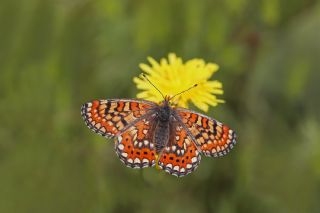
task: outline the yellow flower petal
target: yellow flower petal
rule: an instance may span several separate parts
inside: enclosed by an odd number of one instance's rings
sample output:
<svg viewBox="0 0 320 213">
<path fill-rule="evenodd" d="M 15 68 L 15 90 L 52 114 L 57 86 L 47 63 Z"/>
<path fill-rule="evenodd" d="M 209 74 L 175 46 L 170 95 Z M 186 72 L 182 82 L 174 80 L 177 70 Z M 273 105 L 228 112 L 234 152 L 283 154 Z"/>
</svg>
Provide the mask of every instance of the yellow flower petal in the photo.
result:
<svg viewBox="0 0 320 213">
<path fill-rule="evenodd" d="M 223 94 L 222 83 L 216 80 L 209 80 L 212 76 L 219 68 L 218 64 L 211 63 L 207 63 L 202 59 L 195 58 L 184 63 L 181 58 L 177 57 L 174 53 L 169 53 L 168 58 L 169 59 L 163 58 L 158 62 L 151 57 L 148 57 L 149 65 L 141 63 L 139 66 L 149 79 L 164 95 L 172 96 L 198 83 L 198 86 L 186 92 L 175 98 L 171 101 L 178 104 L 178 106 L 187 108 L 191 101 L 195 106 L 204 111 L 208 111 L 209 106 L 214 106 L 225 102 L 215 96 Z M 161 95 L 146 79 L 141 76 L 133 78 L 133 80 L 139 90 L 143 90 L 136 95 L 140 98 L 152 101 L 159 102 L 164 99 Z"/>
</svg>

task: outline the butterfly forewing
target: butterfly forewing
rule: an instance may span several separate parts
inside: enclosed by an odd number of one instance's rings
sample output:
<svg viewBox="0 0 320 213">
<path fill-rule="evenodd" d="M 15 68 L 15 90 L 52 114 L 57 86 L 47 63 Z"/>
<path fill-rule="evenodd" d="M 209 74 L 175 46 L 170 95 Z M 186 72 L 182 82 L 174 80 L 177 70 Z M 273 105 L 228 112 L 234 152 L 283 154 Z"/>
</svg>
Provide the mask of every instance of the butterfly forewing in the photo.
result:
<svg viewBox="0 0 320 213">
<path fill-rule="evenodd" d="M 87 126 L 95 132 L 103 136 L 112 137 L 118 134 L 130 123 L 144 115 L 148 110 L 154 106 L 154 102 L 143 101 L 131 99 L 127 100 L 123 99 L 111 99 L 107 100 L 95 100 L 87 103 L 82 106 L 81 111 L 82 116 Z"/>
<path fill-rule="evenodd" d="M 176 110 L 182 121 L 192 134 L 194 137 L 196 145 L 199 147 L 204 155 L 209 156 L 217 157 L 225 155 L 231 150 L 236 143 L 236 136 L 235 132 L 225 125 L 213 119 L 199 113 L 194 112 L 190 110 L 188 110 L 181 108 L 177 108 Z"/>
</svg>

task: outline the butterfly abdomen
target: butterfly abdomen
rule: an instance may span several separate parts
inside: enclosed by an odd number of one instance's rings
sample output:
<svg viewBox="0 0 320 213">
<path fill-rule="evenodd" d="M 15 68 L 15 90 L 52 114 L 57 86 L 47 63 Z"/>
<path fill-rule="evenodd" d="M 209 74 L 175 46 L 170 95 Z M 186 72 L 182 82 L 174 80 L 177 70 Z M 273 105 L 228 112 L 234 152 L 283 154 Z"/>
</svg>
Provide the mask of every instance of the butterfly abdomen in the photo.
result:
<svg viewBox="0 0 320 213">
<path fill-rule="evenodd" d="M 154 136 L 154 141 L 156 153 L 159 154 L 167 144 L 169 140 L 169 121 L 163 121 L 159 120 L 155 129 Z"/>
<path fill-rule="evenodd" d="M 157 154 L 160 153 L 167 144 L 169 140 L 169 133 L 170 117 L 171 109 L 167 102 L 165 102 L 163 106 L 159 107 L 157 111 L 157 123 L 154 134 L 154 140 L 156 152 Z"/>
</svg>

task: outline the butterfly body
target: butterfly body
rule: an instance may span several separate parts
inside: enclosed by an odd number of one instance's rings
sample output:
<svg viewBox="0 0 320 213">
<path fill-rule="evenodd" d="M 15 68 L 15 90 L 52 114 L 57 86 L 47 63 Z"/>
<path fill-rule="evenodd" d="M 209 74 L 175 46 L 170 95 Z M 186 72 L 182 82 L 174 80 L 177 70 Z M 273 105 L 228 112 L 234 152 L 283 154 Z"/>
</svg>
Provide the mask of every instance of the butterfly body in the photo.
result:
<svg viewBox="0 0 320 213">
<path fill-rule="evenodd" d="M 159 154 L 162 150 L 167 144 L 169 140 L 169 121 L 164 122 L 162 121 L 158 121 L 154 133 L 154 140 L 156 153 Z"/>
<path fill-rule="evenodd" d="M 81 113 L 87 126 L 97 133 L 108 138 L 115 138 L 115 150 L 121 161 L 131 168 L 138 168 L 151 167 L 156 165 L 160 168 L 173 175 L 180 177 L 189 174 L 197 168 L 201 159 L 201 154 L 210 157 L 218 157 L 227 154 L 233 147 L 236 142 L 236 137 L 235 132 L 225 125 L 209 117 L 187 109 L 171 106 L 168 96 L 159 104 L 145 100 L 129 99 L 119 99 L 95 100 L 87 103 L 82 106 Z"/>
<path fill-rule="evenodd" d="M 170 126 L 170 119 L 172 119 L 171 111 L 171 107 L 169 106 L 169 102 L 166 100 L 164 100 L 161 105 L 157 107 L 154 109 L 156 117 L 155 120 L 155 125 L 154 137 L 153 135 L 155 146 L 156 154 L 159 154 L 168 143 L 169 142 Z"/>
</svg>

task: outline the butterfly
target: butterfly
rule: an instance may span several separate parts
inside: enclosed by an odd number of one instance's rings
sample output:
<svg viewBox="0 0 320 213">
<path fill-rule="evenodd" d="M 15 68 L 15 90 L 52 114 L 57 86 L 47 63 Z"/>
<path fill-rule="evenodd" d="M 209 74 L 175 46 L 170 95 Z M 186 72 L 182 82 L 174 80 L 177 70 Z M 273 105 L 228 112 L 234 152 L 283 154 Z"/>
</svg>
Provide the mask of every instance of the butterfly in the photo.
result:
<svg viewBox="0 0 320 213">
<path fill-rule="evenodd" d="M 201 155 L 212 157 L 218 157 L 226 155 L 236 144 L 236 136 L 235 132 L 225 125 L 218 121 L 207 116 L 185 108 L 176 107 L 171 103 L 172 97 L 164 96 L 164 100 L 159 104 L 151 101 L 135 99 L 117 99 L 95 100 L 84 104 L 81 109 L 82 116 L 87 126 L 92 130 L 100 135 L 109 138 L 115 138 L 115 151 L 122 162 L 127 166 L 133 168 L 156 167 L 178 177 L 184 176 L 192 172 L 200 165 Z"/>
</svg>

